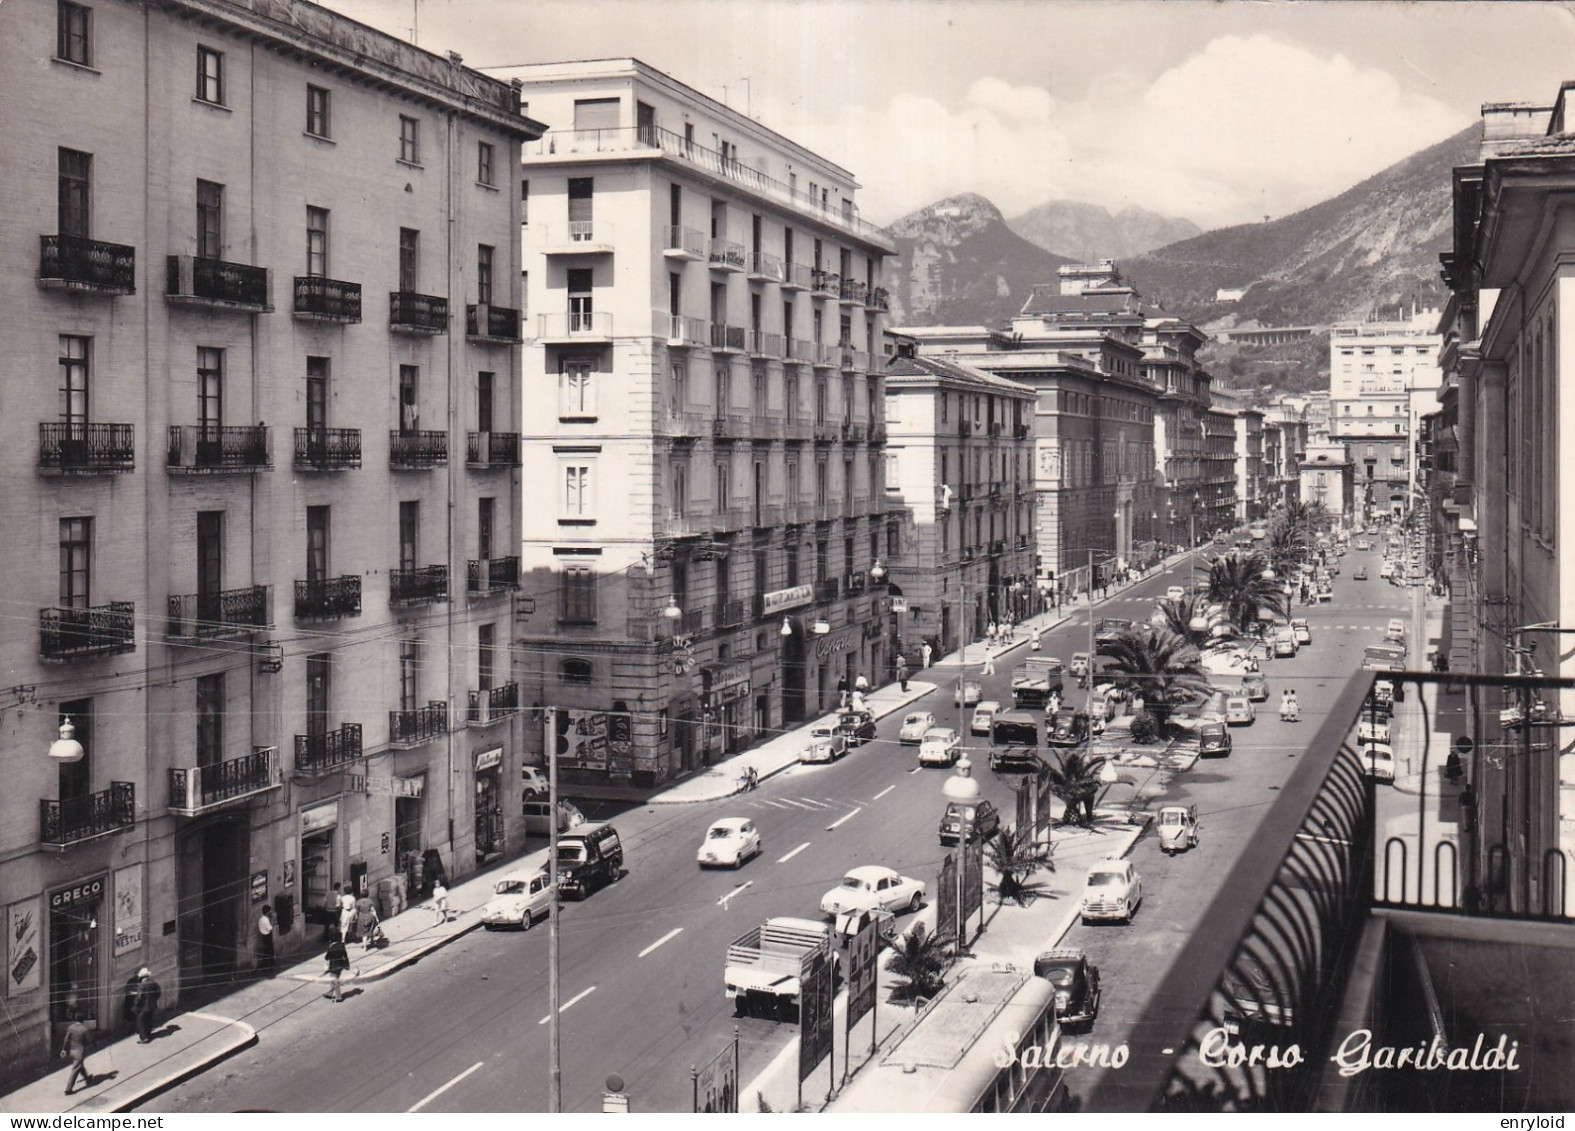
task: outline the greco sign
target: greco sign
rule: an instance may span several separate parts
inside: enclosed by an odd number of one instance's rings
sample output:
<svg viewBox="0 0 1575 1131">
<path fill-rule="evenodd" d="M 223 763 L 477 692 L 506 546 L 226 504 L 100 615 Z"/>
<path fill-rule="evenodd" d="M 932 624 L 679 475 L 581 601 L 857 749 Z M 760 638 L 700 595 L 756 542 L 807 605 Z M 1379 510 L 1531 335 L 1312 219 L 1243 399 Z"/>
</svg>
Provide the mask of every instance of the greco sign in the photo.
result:
<svg viewBox="0 0 1575 1131">
<path fill-rule="evenodd" d="M 49 893 L 49 906 L 51 910 L 61 910 L 76 904 L 102 898 L 105 891 L 105 877 L 99 877 Z"/>
</svg>

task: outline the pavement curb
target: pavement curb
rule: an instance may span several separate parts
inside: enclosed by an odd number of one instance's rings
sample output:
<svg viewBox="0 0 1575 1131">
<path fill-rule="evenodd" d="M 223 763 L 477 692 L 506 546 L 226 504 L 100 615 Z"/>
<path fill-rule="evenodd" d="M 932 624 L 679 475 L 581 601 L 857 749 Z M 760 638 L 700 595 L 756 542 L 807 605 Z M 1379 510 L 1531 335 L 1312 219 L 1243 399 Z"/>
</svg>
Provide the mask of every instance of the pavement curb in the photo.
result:
<svg viewBox="0 0 1575 1131">
<path fill-rule="evenodd" d="M 184 1015 L 222 1023 L 227 1027 L 225 1031 L 232 1027 L 243 1031 L 244 1035 L 192 1064 L 165 1075 L 127 1097 L 101 1110 L 118 1113 L 131 1110 L 139 1104 L 206 1071 L 215 1065 L 258 1043 L 259 1037 L 256 1028 L 240 1020 L 194 1010 Z"/>
</svg>

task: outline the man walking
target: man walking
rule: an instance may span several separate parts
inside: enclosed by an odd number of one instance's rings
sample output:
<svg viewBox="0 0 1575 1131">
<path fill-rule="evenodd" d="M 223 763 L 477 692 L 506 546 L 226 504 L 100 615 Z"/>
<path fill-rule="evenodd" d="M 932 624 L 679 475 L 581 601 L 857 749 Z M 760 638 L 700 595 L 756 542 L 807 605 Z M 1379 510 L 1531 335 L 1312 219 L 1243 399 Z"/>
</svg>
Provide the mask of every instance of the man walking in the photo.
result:
<svg viewBox="0 0 1575 1131">
<path fill-rule="evenodd" d="M 138 975 L 139 979 L 134 1006 L 135 1019 L 138 1033 L 138 1043 L 143 1044 L 151 1043 L 161 991 L 160 985 L 153 977 L 150 970 L 145 967 L 139 970 Z"/>
<path fill-rule="evenodd" d="M 71 1061 L 71 1071 L 65 1087 L 64 1095 L 72 1095 L 79 1075 L 85 1088 L 92 1085 L 92 1078 L 85 1066 L 85 1058 L 91 1035 L 89 1030 L 82 1020 L 79 1009 L 73 1005 L 68 1012 L 70 1023 L 65 1034 L 60 1056 Z"/>
<path fill-rule="evenodd" d="M 992 654 L 986 647 L 983 663 L 981 670 L 981 675 L 986 676 L 995 675 L 995 670 L 994 659 Z"/>
<path fill-rule="evenodd" d="M 902 692 L 907 692 L 909 689 L 908 685 L 909 675 L 905 659 L 900 654 L 896 659 L 895 673 Z"/>
<path fill-rule="evenodd" d="M 275 967 L 274 925 L 270 908 L 265 903 L 260 912 L 257 924 L 259 940 L 258 971 L 271 977 Z"/>
<path fill-rule="evenodd" d="M 330 980 L 330 996 L 336 1003 L 342 1001 L 342 977 L 350 966 L 347 949 L 341 936 L 335 936 L 329 944 L 326 956 L 328 976 Z"/>
<path fill-rule="evenodd" d="M 922 668 L 927 669 L 931 666 L 932 654 L 932 645 L 926 640 L 922 646 Z"/>
</svg>

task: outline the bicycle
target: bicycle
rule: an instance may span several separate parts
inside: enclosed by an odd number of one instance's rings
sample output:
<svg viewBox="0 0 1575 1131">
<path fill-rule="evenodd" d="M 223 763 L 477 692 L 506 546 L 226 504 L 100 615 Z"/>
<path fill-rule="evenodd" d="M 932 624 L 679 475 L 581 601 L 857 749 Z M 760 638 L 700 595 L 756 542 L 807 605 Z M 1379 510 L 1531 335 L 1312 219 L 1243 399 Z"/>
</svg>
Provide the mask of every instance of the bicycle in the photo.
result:
<svg viewBox="0 0 1575 1131">
<path fill-rule="evenodd" d="M 759 778 L 757 770 L 753 766 L 747 767 L 739 782 L 739 792 L 749 792 L 754 791 L 757 787 L 759 782 Z"/>
</svg>

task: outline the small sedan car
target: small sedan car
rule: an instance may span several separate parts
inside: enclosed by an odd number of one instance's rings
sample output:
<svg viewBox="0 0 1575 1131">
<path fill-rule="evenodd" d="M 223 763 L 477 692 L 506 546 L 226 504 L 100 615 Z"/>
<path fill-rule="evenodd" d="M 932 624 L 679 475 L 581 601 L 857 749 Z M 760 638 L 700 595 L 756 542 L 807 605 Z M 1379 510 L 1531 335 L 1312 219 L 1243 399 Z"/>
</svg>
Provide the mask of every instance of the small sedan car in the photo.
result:
<svg viewBox="0 0 1575 1131">
<path fill-rule="evenodd" d="M 844 876 L 839 885 L 826 893 L 820 902 L 821 914 L 835 916 L 846 912 L 878 909 L 894 913 L 918 911 L 926 899 L 926 886 L 919 880 L 901 875 L 887 867 L 870 865 L 853 868 Z"/>
<path fill-rule="evenodd" d="M 1389 719 L 1372 715 L 1361 719 L 1358 725 L 1357 738 L 1358 742 L 1363 744 L 1372 743 L 1389 744 L 1391 740 L 1391 727 Z"/>
<path fill-rule="evenodd" d="M 1223 722 L 1209 720 L 1202 723 L 1198 729 L 1200 745 L 1200 756 L 1209 757 L 1222 757 L 1231 755 L 1232 741 L 1230 733 Z"/>
<path fill-rule="evenodd" d="M 849 747 L 856 747 L 876 737 L 876 727 L 873 714 L 866 710 L 851 710 L 840 713 L 838 717 L 838 728 L 846 739 Z"/>
<path fill-rule="evenodd" d="M 1363 766 L 1368 776 L 1378 781 L 1393 782 L 1395 777 L 1394 758 L 1392 747 L 1382 743 L 1371 743 L 1361 747 Z"/>
<path fill-rule="evenodd" d="M 990 801 L 981 799 L 973 802 L 949 802 L 939 825 L 939 840 L 942 845 L 954 845 L 964 838 L 970 843 L 977 838 L 987 840 L 997 835 L 1000 829 L 1000 815 Z"/>
<path fill-rule="evenodd" d="M 1274 637 L 1272 650 L 1275 658 L 1293 658 L 1297 655 L 1298 643 L 1293 631 L 1280 632 Z"/>
<path fill-rule="evenodd" d="M 1295 618 L 1290 621 L 1290 629 L 1295 640 L 1298 645 L 1311 643 L 1310 623 L 1306 618 Z"/>
<path fill-rule="evenodd" d="M 1001 712 L 1001 702 L 994 700 L 980 701 L 976 706 L 970 722 L 970 733 L 976 735 L 989 735 L 994 717 Z"/>
<path fill-rule="evenodd" d="M 1166 594 L 1166 599 L 1174 602 L 1184 600 L 1186 593 L 1184 587 L 1177 585 L 1167 587 Z"/>
<path fill-rule="evenodd" d="M 1062 747 L 1074 747 L 1088 740 L 1090 727 L 1089 718 L 1085 712 L 1062 708 L 1056 712 L 1054 716 L 1047 720 L 1047 731 L 1046 740 L 1048 745 Z"/>
<path fill-rule="evenodd" d="M 846 754 L 847 739 L 838 726 L 831 724 L 819 724 L 812 729 L 809 742 L 799 754 L 799 761 L 803 763 L 832 762 Z"/>
<path fill-rule="evenodd" d="M 1081 918 L 1083 923 L 1114 920 L 1125 923 L 1129 922 L 1142 899 L 1142 880 L 1130 861 L 1123 859 L 1107 859 L 1094 865 L 1088 872 L 1081 903 Z"/>
<path fill-rule="evenodd" d="M 719 820 L 710 826 L 697 852 L 697 863 L 702 867 L 738 867 L 763 850 L 761 835 L 752 820 L 737 817 Z"/>
<path fill-rule="evenodd" d="M 934 715 L 929 712 L 913 712 L 904 716 L 899 732 L 898 740 L 900 744 L 915 745 L 920 743 L 925 733 L 934 727 L 936 723 Z"/>
<path fill-rule="evenodd" d="M 935 727 L 926 732 L 920 743 L 918 761 L 921 766 L 937 765 L 946 766 L 955 764 L 959 759 L 961 739 L 957 732 L 951 728 Z"/>
<path fill-rule="evenodd" d="M 1404 643 L 1406 638 L 1405 622 L 1400 618 L 1391 618 L 1387 624 L 1384 638 L 1386 642 Z"/>
<path fill-rule="evenodd" d="M 482 919 L 483 926 L 488 929 L 507 926 L 529 930 L 535 919 L 548 914 L 552 896 L 548 874 L 545 870 L 538 869 L 532 873 L 514 873 L 503 876 L 494 884 L 494 896 L 485 906 Z"/>
<path fill-rule="evenodd" d="M 1266 701 L 1269 697 L 1269 688 L 1265 678 L 1258 674 L 1248 674 L 1243 676 L 1241 690 L 1251 701 L 1257 702 Z"/>
<path fill-rule="evenodd" d="M 1394 562 L 1386 560 L 1380 567 L 1378 576 L 1382 579 L 1391 579 L 1395 571 Z"/>
<path fill-rule="evenodd" d="M 1227 697 L 1225 705 L 1225 723 L 1229 725 L 1251 725 L 1255 720 L 1255 710 L 1250 699 L 1243 695 L 1234 695 Z"/>
<path fill-rule="evenodd" d="M 1357 566 L 1352 575 L 1354 580 L 1363 581 L 1370 579 L 1366 566 Z"/>
<path fill-rule="evenodd" d="M 954 706 L 970 707 L 978 704 L 982 696 L 982 687 L 978 680 L 961 680 L 958 684 L 954 693 Z"/>
</svg>

